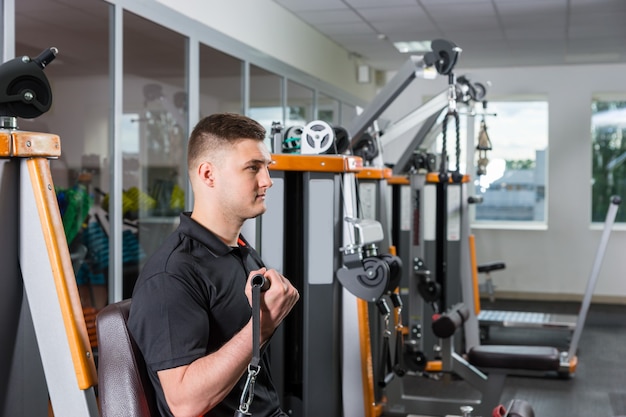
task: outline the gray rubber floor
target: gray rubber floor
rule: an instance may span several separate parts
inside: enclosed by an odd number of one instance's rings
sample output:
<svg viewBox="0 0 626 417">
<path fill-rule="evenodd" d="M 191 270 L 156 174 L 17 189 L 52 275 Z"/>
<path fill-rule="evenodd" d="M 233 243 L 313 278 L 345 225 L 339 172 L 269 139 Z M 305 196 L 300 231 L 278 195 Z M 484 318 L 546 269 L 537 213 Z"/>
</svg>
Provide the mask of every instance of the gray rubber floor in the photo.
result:
<svg viewBox="0 0 626 417">
<path fill-rule="evenodd" d="M 578 367 L 575 375 L 569 379 L 557 379 L 508 376 L 506 380 L 502 400 L 508 400 L 514 398 L 524 399 L 532 405 L 537 417 L 609 417 L 626 415 L 626 306 L 592 304 L 584 326 L 578 350 Z M 569 346 L 569 333 L 561 331 L 491 328 L 488 340 L 484 343 L 543 344 L 565 348 Z M 498 307 L 514 309 L 577 314 L 579 303 L 551 303 L 497 302 Z"/>
</svg>

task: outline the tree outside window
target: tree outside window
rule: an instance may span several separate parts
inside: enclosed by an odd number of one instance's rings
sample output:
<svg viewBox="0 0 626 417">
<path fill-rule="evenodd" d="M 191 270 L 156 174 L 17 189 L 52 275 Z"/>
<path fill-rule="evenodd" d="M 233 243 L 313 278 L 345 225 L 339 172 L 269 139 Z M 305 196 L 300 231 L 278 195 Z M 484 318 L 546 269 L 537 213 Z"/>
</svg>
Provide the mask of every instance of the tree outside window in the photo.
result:
<svg viewBox="0 0 626 417">
<path fill-rule="evenodd" d="M 626 136 L 626 100 L 621 101 L 617 100 L 612 101 L 593 100 L 592 105 L 591 136 L 592 140 L 592 222 L 603 222 L 611 200 L 612 195 L 626 196 Z M 622 211 L 617 213 L 616 222 L 626 222 L 626 213 Z"/>
</svg>

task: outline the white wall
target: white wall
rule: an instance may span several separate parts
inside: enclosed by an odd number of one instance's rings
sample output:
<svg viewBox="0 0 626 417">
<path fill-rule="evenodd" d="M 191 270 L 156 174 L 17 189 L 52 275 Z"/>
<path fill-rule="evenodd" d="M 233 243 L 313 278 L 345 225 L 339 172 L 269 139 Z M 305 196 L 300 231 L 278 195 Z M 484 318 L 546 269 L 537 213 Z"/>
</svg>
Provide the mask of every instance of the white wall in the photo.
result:
<svg viewBox="0 0 626 417">
<path fill-rule="evenodd" d="M 590 225 L 591 211 L 591 102 L 593 93 L 621 93 L 626 97 L 626 65 L 582 66 L 563 67 L 503 68 L 462 71 L 462 67 L 456 70 L 457 75 L 467 74 L 472 81 L 481 82 L 492 81 L 487 98 L 493 100 L 529 96 L 546 96 L 549 103 L 549 146 L 547 168 L 548 230 L 474 229 L 478 263 L 501 260 L 506 262 L 507 268 L 492 275 L 499 291 L 511 296 L 523 296 L 552 299 L 580 299 L 586 287 L 602 231 Z M 594 295 L 596 301 L 626 302 L 626 226 L 616 226 L 611 235 Z M 420 105 L 422 98 L 444 90 L 448 80 L 441 78 L 433 81 L 418 80 L 412 83 L 394 105 L 383 115 L 393 120 Z M 497 146 L 498 137 L 491 137 L 493 144 Z"/>
<path fill-rule="evenodd" d="M 360 62 L 347 51 L 271 0 L 155 0 L 155 1 L 251 47 L 319 79 L 339 87 L 343 90 L 365 100 L 369 100 L 375 93 L 375 84 L 357 84 L 357 68 Z"/>
</svg>

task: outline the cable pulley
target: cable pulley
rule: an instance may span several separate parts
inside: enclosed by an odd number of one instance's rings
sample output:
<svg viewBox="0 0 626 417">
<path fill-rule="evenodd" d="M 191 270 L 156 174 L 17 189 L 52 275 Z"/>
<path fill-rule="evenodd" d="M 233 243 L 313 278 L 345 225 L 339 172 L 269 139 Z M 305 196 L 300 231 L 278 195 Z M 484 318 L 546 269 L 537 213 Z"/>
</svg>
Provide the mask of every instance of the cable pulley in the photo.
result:
<svg viewBox="0 0 626 417">
<path fill-rule="evenodd" d="M 301 139 L 304 128 L 304 126 L 295 125 L 297 126 L 292 126 L 286 129 L 284 134 L 284 138 L 282 142 L 282 152 L 288 154 L 295 153 L 299 153 L 301 148 Z"/>
<path fill-rule="evenodd" d="M 365 131 L 361 136 L 353 147 L 352 151 L 354 155 L 362 157 L 365 162 L 370 163 L 378 156 L 379 152 L 377 142 L 373 136 Z"/>
<path fill-rule="evenodd" d="M 390 276 L 388 284 L 387 292 L 391 293 L 399 286 L 402 276 L 402 262 L 401 258 L 395 255 L 387 254 L 382 254 L 377 256 L 387 263 L 389 267 L 390 272 Z"/>
<path fill-rule="evenodd" d="M 431 42 L 431 47 L 432 51 L 424 55 L 424 62 L 429 66 L 434 65 L 438 73 L 444 75 L 449 75 L 457 62 L 458 57 L 462 49 L 453 42 L 442 39 L 436 39 Z"/>
<path fill-rule="evenodd" d="M 15 58 L 0 65 L 0 116 L 5 116 L 27 118 L 35 118 L 48 111 L 52 103 L 52 94 L 49 82 L 42 70 L 58 55 L 58 48 L 51 47 L 45 50 L 35 58 L 24 56 Z"/>
<path fill-rule="evenodd" d="M 327 123 L 320 120 L 309 122 L 304 128 L 303 127 L 300 143 L 302 154 L 322 154 L 327 152 L 333 144 L 335 139 L 335 134 L 333 128 Z"/>
<path fill-rule="evenodd" d="M 376 257 L 368 257 L 363 260 L 361 268 L 355 268 L 351 269 L 345 268 L 340 268 L 337 272 L 337 276 L 340 283 L 354 295 L 359 298 L 372 302 L 378 300 L 386 291 L 388 287 L 389 277 L 389 266 L 385 261 Z"/>
<path fill-rule="evenodd" d="M 335 139 L 335 149 L 331 148 L 336 154 L 343 154 L 349 149 L 351 140 L 348 130 L 341 126 L 333 126 L 333 128 Z"/>
</svg>

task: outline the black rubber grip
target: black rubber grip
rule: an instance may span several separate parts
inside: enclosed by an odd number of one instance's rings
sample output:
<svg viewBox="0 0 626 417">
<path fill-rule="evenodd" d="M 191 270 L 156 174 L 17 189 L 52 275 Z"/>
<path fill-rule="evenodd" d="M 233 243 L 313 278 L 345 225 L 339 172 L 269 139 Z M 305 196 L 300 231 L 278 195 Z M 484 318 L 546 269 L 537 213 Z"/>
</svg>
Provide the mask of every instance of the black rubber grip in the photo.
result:
<svg viewBox="0 0 626 417">
<path fill-rule="evenodd" d="M 271 281 L 260 274 L 257 274 L 252 277 L 251 285 L 254 286 L 260 287 L 262 292 L 263 292 L 269 289 L 271 284 Z"/>
</svg>

